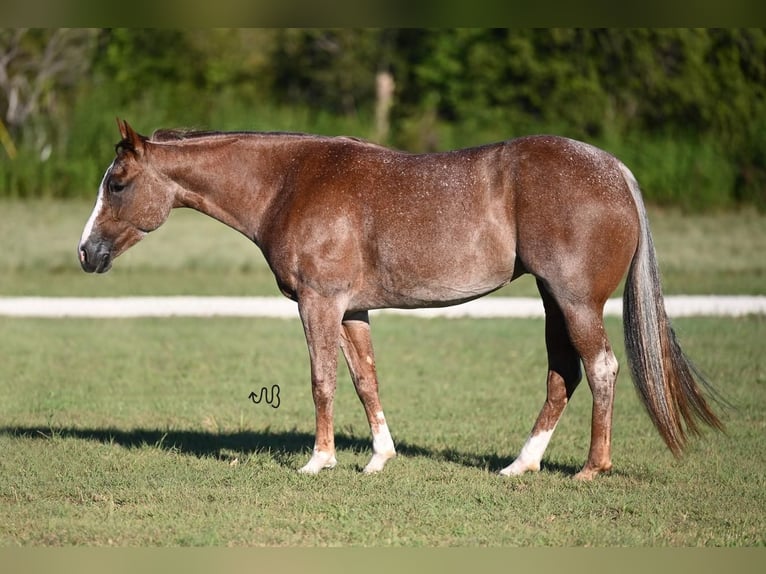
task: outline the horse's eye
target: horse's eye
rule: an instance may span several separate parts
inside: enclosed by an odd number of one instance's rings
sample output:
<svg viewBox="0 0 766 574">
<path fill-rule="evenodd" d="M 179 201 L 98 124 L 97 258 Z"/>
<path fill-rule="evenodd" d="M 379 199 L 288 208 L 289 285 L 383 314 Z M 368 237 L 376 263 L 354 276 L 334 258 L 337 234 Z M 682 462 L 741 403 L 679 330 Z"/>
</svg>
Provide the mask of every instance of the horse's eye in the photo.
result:
<svg viewBox="0 0 766 574">
<path fill-rule="evenodd" d="M 109 188 L 110 192 L 117 193 L 118 193 L 124 190 L 126 186 L 125 184 L 113 180 L 109 182 Z"/>
</svg>

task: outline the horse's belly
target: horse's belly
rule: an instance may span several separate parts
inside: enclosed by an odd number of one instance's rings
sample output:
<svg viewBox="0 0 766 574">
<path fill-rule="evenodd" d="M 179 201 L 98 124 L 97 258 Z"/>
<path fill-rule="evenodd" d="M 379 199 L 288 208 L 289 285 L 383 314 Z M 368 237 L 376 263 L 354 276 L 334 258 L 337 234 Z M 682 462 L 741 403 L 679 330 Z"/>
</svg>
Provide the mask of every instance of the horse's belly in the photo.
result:
<svg viewBox="0 0 766 574">
<path fill-rule="evenodd" d="M 379 261 L 373 274 L 374 282 L 373 289 L 382 300 L 380 306 L 409 308 L 453 305 L 476 298 L 495 290 L 510 282 L 515 272 L 515 256 L 509 245 L 499 249 L 460 249 L 454 246 L 444 251 L 433 245 L 430 249 L 412 249 L 397 256 Z"/>
<path fill-rule="evenodd" d="M 463 190 L 444 197 L 437 190 L 417 202 L 413 199 L 384 208 L 380 206 L 370 214 L 362 240 L 366 263 L 367 285 L 382 306 L 407 307 L 445 306 L 476 298 L 497 289 L 510 281 L 514 275 L 516 262 L 516 235 L 505 204 L 505 197 L 498 192 L 494 197 L 484 187 L 470 192 Z"/>
<path fill-rule="evenodd" d="M 509 279 L 489 283 L 465 285 L 422 284 L 398 291 L 387 290 L 385 298 L 382 302 L 381 307 L 405 308 L 440 307 L 455 305 L 472 300 L 498 289 L 509 282 Z"/>
</svg>

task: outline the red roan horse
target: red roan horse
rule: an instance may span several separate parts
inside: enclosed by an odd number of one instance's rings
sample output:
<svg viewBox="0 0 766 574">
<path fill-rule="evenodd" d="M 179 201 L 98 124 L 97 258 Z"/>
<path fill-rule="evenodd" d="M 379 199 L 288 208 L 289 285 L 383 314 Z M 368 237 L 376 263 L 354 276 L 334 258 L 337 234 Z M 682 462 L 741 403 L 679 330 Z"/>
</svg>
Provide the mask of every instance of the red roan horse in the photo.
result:
<svg viewBox="0 0 766 574">
<path fill-rule="evenodd" d="M 421 155 L 403 153 L 352 138 L 283 133 L 157 131 L 150 138 L 137 134 L 126 122 L 117 120 L 122 138 L 116 147 L 116 157 L 104 175 L 93 210 L 79 244 L 79 260 L 85 272 L 107 272 L 115 258 L 165 221 L 173 207 L 189 207 L 211 216 L 245 235 L 261 249 L 283 294 L 296 301 L 309 349 L 316 427 L 313 455 L 300 472 L 313 473 L 336 465 L 333 423 L 333 398 L 336 385 L 337 349 L 340 344 L 371 429 L 373 455 L 364 472 L 378 472 L 396 453 L 379 398 L 368 313 L 369 309 L 448 306 L 486 295 L 525 273 L 534 274 L 546 310 L 545 334 L 548 357 L 547 398 L 520 454 L 501 474 L 512 475 L 539 470 L 541 459 L 565 406 L 581 379 L 581 361 L 593 396 L 591 439 L 587 461 L 576 478 L 589 479 L 610 468 L 613 400 L 618 365 L 603 325 L 603 306 L 627 272 L 623 315 L 627 356 L 633 380 L 651 418 L 670 450 L 679 455 L 689 432 L 698 433 L 698 421 L 721 428 L 695 380 L 706 386 L 682 353 L 666 316 L 654 248 L 639 187 L 631 172 L 617 158 L 588 144 L 553 136 L 526 137 L 470 149 Z"/>
</svg>

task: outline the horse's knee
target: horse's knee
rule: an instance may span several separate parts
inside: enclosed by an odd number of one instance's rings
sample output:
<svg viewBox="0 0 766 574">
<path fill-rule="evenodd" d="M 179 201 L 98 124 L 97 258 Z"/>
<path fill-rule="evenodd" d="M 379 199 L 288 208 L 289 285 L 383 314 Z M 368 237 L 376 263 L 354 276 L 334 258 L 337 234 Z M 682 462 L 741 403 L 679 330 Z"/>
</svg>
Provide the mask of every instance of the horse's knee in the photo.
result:
<svg viewBox="0 0 766 574">
<path fill-rule="evenodd" d="M 374 377 L 360 377 L 354 380 L 354 384 L 358 395 L 362 400 L 373 399 L 378 396 L 378 388 L 377 379 Z"/>
<path fill-rule="evenodd" d="M 320 404 L 325 404 L 333 401 L 336 385 L 334 380 L 321 379 L 319 380 L 312 381 L 312 393 L 315 403 Z"/>
</svg>

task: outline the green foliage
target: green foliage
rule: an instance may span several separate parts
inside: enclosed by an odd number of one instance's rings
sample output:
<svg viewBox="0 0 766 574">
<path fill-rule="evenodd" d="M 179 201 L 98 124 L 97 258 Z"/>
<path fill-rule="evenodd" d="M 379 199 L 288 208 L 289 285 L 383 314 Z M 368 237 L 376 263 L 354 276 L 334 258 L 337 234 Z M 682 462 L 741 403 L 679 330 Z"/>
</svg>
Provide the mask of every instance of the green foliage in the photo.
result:
<svg viewBox="0 0 766 574">
<path fill-rule="evenodd" d="M 6 149 L 0 149 L 0 195 L 15 197 L 46 196 L 79 196 L 96 184 L 112 152 L 114 116 L 124 116 L 145 133 L 159 127 L 179 126 L 218 129 L 280 129 L 374 137 L 375 73 L 384 70 L 392 74 L 397 85 L 387 143 L 415 152 L 461 147 L 532 133 L 551 132 L 583 139 L 617 152 L 635 172 L 649 201 L 703 210 L 750 204 L 766 209 L 766 31 L 759 29 L 256 29 L 239 30 L 111 29 L 59 37 L 69 73 L 53 76 L 42 91 L 46 104 L 23 126 L 9 125 L 19 156 L 12 160 Z M 22 38 L 29 54 L 42 54 L 57 35 L 34 30 Z M 0 47 L 18 37 L 6 31 Z M 0 92 L 0 103 L 7 107 L 10 95 Z"/>
<path fill-rule="evenodd" d="M 105 30 L 101 39 L 103 49 L 97 54 L 94 65 L 94 72 L 108 78 L 111 85 L 115 88 L 127 99 L 132 99 L 141 95 L 153 81 L 160 80 L 163 84 L 177 87 L 192 88 L 197 85 L 202 85 L 205 75 L 203 66 L 205 61 L 201 54 L 196 51 L 191 44 L 189 35 L 180 30 L 170 29 L 118 29 Z"/>
<path fill-rule="evenodd" d="M 490 30 L 402 31 L 408 43 L 420 46 L 415 62 L 406 72 L 398 109 L 402 141 L 408 148 L 439 149 L 454 130 L 441 125 L 468 127 L 477 134 L 500 129 L 509 134 L 549 131 L 591 141 L 609 148 L 644 148 L 636 164 L 630 162 L 637 152 L 620 156 L 634 169 L 650 201 L 699 209 L 728 207 L 738 203 L 752 203 L 766 208 L 766 128 L 766 33 L 762 30 L 593 30 L 549 29 L 541 30 Z"/>
<path fill-rule="evenodd" d="M 709 137 L 696 138 L 643 134 L 617 139 L 604 139 L 602 146 L 625 162 L 638 178 L 644 194 L 650 201 L 659 206 L 677 206 L 688 212 L 694 212 L 730 208 L 737 204 L 733 195 L 736 184 L 736 167 L 726 156 L 719 145 Z M 730 190 L 727 195 L 721 190 Z"/>
<path fill-rule="evenodd" d="M 310 30 L 287 29 L 277 32 L 272 50 L 270 65 L 274 79 L 273 91 L 284 96 L 286 102 L 296 105 L 320 108 L 338 114 L 355 114 L 360 109 L 371 109 L 375 94 L 375 74 L 381 64 L 383 31 L 366 29 Z"/>
</svg>

